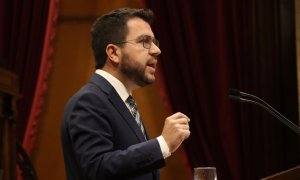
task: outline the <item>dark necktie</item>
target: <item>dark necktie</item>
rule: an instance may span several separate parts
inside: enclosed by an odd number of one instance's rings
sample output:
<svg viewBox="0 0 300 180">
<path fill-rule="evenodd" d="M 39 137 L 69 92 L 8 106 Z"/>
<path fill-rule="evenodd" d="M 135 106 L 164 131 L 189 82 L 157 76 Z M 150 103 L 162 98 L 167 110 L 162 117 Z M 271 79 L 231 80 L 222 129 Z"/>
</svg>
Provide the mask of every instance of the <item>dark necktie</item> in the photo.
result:
<svg viewBox="0 0 300 180">
<path fill-rule="evenodd" d="M 141 130 L 146 140 L 145 132 L 144 128 L 142 124 L 139 112 L 137 108 L 137 105 L 132 96 L 129 96 L 126 101 L 126 102 L 129 106 L 130 111 L 132 115 L 136 121 L 138 126 Z"/>
</svg>

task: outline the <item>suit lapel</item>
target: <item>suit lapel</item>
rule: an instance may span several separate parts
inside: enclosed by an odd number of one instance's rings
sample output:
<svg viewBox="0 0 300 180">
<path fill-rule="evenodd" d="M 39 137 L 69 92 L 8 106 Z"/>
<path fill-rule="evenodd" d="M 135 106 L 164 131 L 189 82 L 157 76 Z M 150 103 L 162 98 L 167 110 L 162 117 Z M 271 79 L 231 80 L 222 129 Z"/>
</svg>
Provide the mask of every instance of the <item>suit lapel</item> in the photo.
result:
<svg viewBox="0 0 300 180">
<path fill-rule="evenodd" d="M 137 138 L 142 142 L 146 140 L 145 139 L 141 130 L 138 126 L 135 120 L 131 114 L 129 110 L 116 91 L 110 83 L 105 79 L 101 76 L 95 73 L 91 79 L 91 83 L 95 84 L 97 86 L 105 92 L 108 96 L 108 98 L 109 100 L 116 109 L 121 115 L 135 134 L 136 134 Z"/>
</svg>

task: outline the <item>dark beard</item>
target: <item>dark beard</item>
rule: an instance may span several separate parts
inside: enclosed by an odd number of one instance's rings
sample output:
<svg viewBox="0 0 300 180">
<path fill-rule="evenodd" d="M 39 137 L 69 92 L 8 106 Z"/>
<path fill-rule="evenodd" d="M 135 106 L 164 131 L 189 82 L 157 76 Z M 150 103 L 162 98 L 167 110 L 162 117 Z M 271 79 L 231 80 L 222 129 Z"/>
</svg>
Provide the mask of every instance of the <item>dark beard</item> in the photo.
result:
<svg viewBox="0 0 300 180">
<path fill-rule="evenodd" d="M 120 69 L 123 75 L 130 79 L 138 85 L 138 86 L 143 87 L 147 85 L 152 84 L 154 81 L 150 79 L 145 76 L 145 70 L 146 66 L 143 67 L 142 65 L 131 60 L 129 58 L 127 54 L 124 54 L 122 59 L 122 63 Z"/>
</svg>

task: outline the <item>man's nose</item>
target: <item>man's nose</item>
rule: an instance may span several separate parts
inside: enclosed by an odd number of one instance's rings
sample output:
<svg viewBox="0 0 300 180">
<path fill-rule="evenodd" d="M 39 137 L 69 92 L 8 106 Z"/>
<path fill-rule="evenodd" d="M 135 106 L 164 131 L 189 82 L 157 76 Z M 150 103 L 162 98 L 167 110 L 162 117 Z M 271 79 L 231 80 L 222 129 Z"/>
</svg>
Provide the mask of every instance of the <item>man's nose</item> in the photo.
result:
<svg viewBox="0 0 300 180">
<path fill-rule="evenodd" d="M 154 55 L 152 56 L 157 56 L 161 54 L 161 51 L 159 47 L 157 46 L 152 42 L 151 48 L 149 50 L 149 54 Z"/>
</svg>

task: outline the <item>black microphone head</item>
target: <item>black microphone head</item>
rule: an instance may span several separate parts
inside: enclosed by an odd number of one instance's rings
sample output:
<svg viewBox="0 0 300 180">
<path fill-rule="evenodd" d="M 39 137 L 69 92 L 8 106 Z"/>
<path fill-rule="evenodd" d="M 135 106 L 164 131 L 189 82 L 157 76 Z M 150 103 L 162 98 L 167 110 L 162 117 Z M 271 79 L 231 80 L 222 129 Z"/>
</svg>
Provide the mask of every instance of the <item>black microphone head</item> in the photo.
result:
<svg viewBox="0 0 300 180">
<path fill-rule="evenodd" d="M 228 95 L 229 99 L 234 100 L 240 101 L 240 91 L 236 89 L 229 89 L 229 94 Z"/>
<path fill-rule="evenodd" d="M 229 95 L 236 96 L 240 96 L 240 91 L 238 89 L 234 89 L 230 88 L 229 91 Z"/>
</svg>

